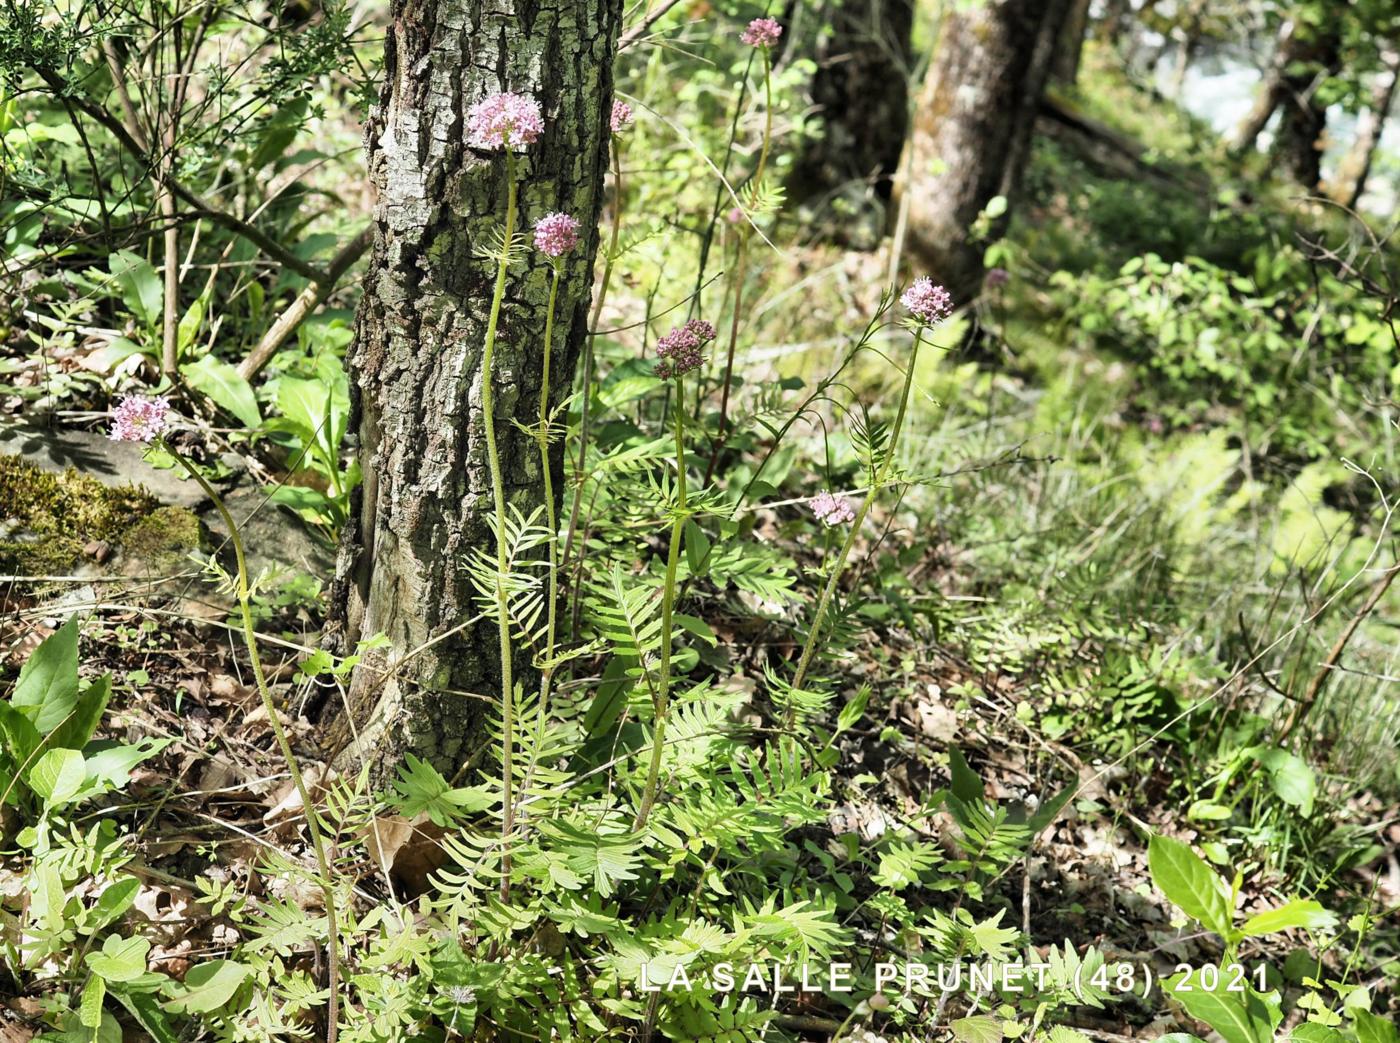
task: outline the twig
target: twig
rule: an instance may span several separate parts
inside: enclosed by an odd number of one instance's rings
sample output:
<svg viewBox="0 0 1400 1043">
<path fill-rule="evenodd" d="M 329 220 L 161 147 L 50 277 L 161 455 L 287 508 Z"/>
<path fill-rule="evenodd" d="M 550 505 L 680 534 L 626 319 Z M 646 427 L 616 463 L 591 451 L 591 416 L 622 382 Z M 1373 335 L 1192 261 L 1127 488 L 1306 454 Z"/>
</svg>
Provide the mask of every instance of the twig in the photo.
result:
<svg viewBox="0 0 1400 1043">
<path fill-rule="evenodd" d="M 164 188 L 202 216 L 245 238 L 257 246 L 269 257 L 306 278 L 316 281 L 326 279 L 326 273 L 252 225 L 230 213 L 217 209 L 179 182 L 158 164 L 153 164 Z M 79 96 L 72 96 L 73 103 L 112 134 L 125 149 L 144 162 L 151 163 L 151 158 L 121 122 L 95 103 Z M 57 95 L 65 96 L 66 87 L 62 80 L 50 70 L 40 69 L 38 74 Z"/>
<path fill-rule="evenodd" d="M 373 241 L 374 225 L 369 225 L 341 249 L 331 261 L 322 278 L 313 278 L 292 303 L 267 330 L 254 348 L 238 366 L 238 374 L 249 381 L 260 371 L 300 325 L 329 295 L 338 281 Z"/>
<path fill-rule="evenodd" d="M 619 52 L 635 43 L 646 34 L 649 28 L 680 2 L 680 0 L 666 0 L 645 16 L 642 21 L 622 35 L 617 48 Z"/>
</svg>

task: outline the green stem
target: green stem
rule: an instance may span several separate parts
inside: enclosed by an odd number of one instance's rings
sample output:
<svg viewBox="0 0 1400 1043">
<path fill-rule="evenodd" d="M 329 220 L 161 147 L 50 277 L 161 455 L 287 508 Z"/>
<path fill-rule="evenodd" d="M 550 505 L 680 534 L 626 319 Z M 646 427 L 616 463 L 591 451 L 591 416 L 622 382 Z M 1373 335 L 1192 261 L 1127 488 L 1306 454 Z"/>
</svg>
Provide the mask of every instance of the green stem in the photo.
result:
<svg viewBox="0 0 1400 1043">
<path fill-rule="evenodd" d="M 726 439 L 727 417 L 740 315 L 743 285 L 746 273 L 748 229 L 741 229 L 739 233 L 733 291 L 733 310 L 722 390 L 718 430 L 713 449 L 706 471 L 705 480 L 707 485 L 713 475 Z M 762 183 L 771 146 L 772 123 L 771 60 L 768 49 L 763 48 L 765 105 L 765 124 L 759 162 L 752 181 L 753 187 L 752 198 L 755 202 L 761 199 Z"/>
<path fill-rule="evenodd" d="M 310 794 L 268 688 L 258 648 L 251 608 L 251 593 L 244 544 L 238 527 L 221 497 L 199 471 L 167 442 L 164 447 L 198 484 L 214 505 L 228 529 L 235 554 L 237 571 L 237 596 L 241 617 L 243 638 L 246 644 L 256 685 L 277 743 L 301 801 L 320 876 L 319 880 L 327 917 L 327 937 L 329 996 L 327 1043 L 335 1043 L 338 1031 L 339 976 L 338 923 L 330 865 Z"/>
<path fill-rule="evenodd" d="M 662 757 L 671 677 L 672 626 L 679 558 L 687 509 L 686 464 L 684 442 L 683 379 L 678 376 L 675 382 L 674 434 L 677 469 L 677 504 L 671 532 L 663 594 L 662 640 L 658 690 L 655 707 L 653 742 L 648 773 L 633 829 L 638 830 L 644 827 L 655 801 Z"/>
<path fill-rule="evenodd" d="M 544 486 L 544 501 L 549 532 L 548 549 L 549 562 L 546 642 L 541 675 L 540 700 L 538 719 L 541 732 L 545 723 L 554 667 L 552 661 L 556 649 L 559 563 L 558 528 L 558 513 L 555 505 L 549 453 L 549 429 L 550 365 L 556 304 L 562 265 L 555 264 L 551 283 L 544 338 L 544 353 L 537 439 L 540 455 Z"/>
<path fill-rule="evenodd" d="M 899 439 L 905 418 L 924 330 L 921 326 L 916 333 L 912 354 L 907 368 L 899 406 L 884 461 L 855 515 L 818 603 L 791 687 L 800 689 L 810 664 L 834 592 L 848 557 L 864 521 L 876 498 L 886 484 L 895 459 Z M 790 726 L 795 712 L 791 707 L 787 717 Z"/>
<path fill-rule="evenodd" d="M 500 892 L 503 901 L 509 897 L 510 875 L 509 839 L 514 826 L 513 780 L 514 726 L 514 699 L 512 669 L 512 648 L 508 602 L 505 585 L 509 562 L 504 485 L 495 429 L 493 379 L 493 360 L 500 311 L 505 292 L 515 227 L 517 196 L 513 153 L 506 145 L 507 206 L 505 230 L 485 337 L 482 361 L 482 408 L 492 486 L 497 552 L 497 568 L 495 587 L 502 685 L 503 762 L 502 873 Z"/>
<path fill-rule="evenodd" d="M 754 176 L 755 190 L 761 189 L 761 185 L 770 149 L 772 126 L 771 60 L 768 48 L 763 48 L 764 72 L 765 106 L 765 126 L 759 163 Z"/>
<path fill-rule="evenodd" d="M 591 386 L 593 377 L 597 329 L 603 305 L 609 290 L 619 238 L 623 196 L 623 187 L 619 148 L 614 147 L 612 151 L 615 196 L 608 248 L 605 257 L 600 289 L 591 314 L 583 368 L 579 449 L 575 477 L 575 484 L 570 513 L 569 528 L 560 565 L 561 570 L 566 568 L 571 558 L 577 532 L 585 481 L 585 473 L 590 427 Z M 572 615 L 573 623 L 571 631 L 576 629 L 578 614 L 576 610 Z M 578 584 L 574 584 L 574 601 L 578 603 Z"/>
</svg>

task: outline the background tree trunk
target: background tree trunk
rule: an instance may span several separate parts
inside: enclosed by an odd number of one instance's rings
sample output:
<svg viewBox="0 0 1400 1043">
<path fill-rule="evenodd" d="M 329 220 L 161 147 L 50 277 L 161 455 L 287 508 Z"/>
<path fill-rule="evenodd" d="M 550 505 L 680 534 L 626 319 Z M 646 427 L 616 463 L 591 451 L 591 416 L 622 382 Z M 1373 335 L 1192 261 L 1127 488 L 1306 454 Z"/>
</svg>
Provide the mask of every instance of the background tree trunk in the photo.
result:
<svg viewBox="0 0 1400 1043">
<path fill-rule="evenodd" d="M 1052 75 L 1055 82 L 1067 86 L 1073 86 L 1077 78 L 1089 22 L 1091 0 L 1070 0 L 1068 12 L 1055 53 Z"/>
<path fill-rule="evenodd" d="M 567 394 L 583 339 L 606 167 L 613 64 L 621 18 L 621 0 L 394 0 L 380 100 L 365 129 L 369 172 L 377 193 L 375 243 L 349 362 L 353 417 L 364 478 L 342 540 L 332 611 L 348 652 L 357 640 L 383 632 L 391 643 L 356 668 L 350 690 L 350 714 L 360 737 L 355 743 L 345 714 L 333 720 L 328 739 L 344 761 L 371 760 L 382 779 L 408 751 L 424 757 L 450 776 L 481 743 L 483 720 L 501 695 L 494 622 L 470 622 L 480 611 L 465 565 L 472 552 L 492 547 L 490 477 L 480 408 L 484 333 L 496 265 L 484 256 L 505 218 L 505 158 L 466 147 L 464 117 L 471 104 L 500 89 L 533 95 L 542 105 L 546 131 L 516 162 L 525 248 L 511 272 L 495 360 L 497 429 L 508 500 L 527 515 L 542 502 L 542 477 L 536 445 L 510 421 L 530 423 L 538 407 L 549 269 L 529 246 L 528 226 L 549 211 L 564 210 L 580 220 L 584 245 L 573 254 L 560 290 L 551 378 L 555 399 Z M 553 447 L 554 490 L 562 491 L 562 445 Z"/>
<path fill-rule="evenodd" d="M 821 208 L 842 191 L 851 189 L 855 205 L 871 211 L 877 240 L 883 228 L 883 208 L 878 201 L 888 200 L 909 126 L 910 39 L 914 12 L 914 0 L 833 0 L 819 20 L 831 26 L 817 42 L 814 54 L 818 67 L 809 90 L 821 124 L 821 137 L 809 139 L 789 182 L 793 196 Z M 842 233 L 851 224 L 848 213 L 834 227 L 835 239 L 853 244 L 852 237 Z"/>
<path fill-rule="evenodd" d="M 1317 188 L 1321 177 L 1321 162 L 1324 143 L 1322 139 L 1326 128 L 1326 106 L 1317 99 L 1318 88 L 1327 77 L 1335 71 L 1339 56 L 1340 44 L 1336 23 L 1318 29 L 1302 41 L 1300 51 L 1294 59 L 1296 71 L 1284 70 L 1283 81 L 1284 85 L 1278 134 L 1275 143 L 1275 153 L 1286 175 L 1298 184 L 1310 190 Z"/>
<path fill-rule="evenodd" d="M 1285 92 L 1284 73 L 1288 64 L 1295 59 L 1300 43 L 1296 38 L 1295 23 L 1290 19 L 1284 21 L 1279 30 L 1275 50 L 1251 109 L 1241 121 L 1231 138 L 1231 146 L 1236 153 L 1243 153 L 1253 149 L 1258 138 L 1283 99 Z"/>
<path fill-rule="evenodd" d="M 965 9 L 949 5 L 913 124 L 908 192 L 907 252 L 919 269 L 945 284 L 957 300 L 966 300 L 978 290 L 982 274 L 983 243 L 969 240 L 971 225 L 991 199 L 1002 194 L 1012 205 L 1030 146 L 1031 133 L 1069 0 L 991 0 Z M 1004 215 L 991 229 L 993 239 L 1006 219 Z"/>
<path fill-rule="evenodd" d="M 1400 51 L 1388 48 L 1382 56 L 1383 67 L 1376 75 L 1367 109 L 1358 116 L 1355 134 L 1351 147 L 1338 166 L 1332 193 L 1333 198 L 1347 206 L 1354 208 L 1364 193 L 1375 152 L 1393 101 L 1400 74 Z"/>
</svg>

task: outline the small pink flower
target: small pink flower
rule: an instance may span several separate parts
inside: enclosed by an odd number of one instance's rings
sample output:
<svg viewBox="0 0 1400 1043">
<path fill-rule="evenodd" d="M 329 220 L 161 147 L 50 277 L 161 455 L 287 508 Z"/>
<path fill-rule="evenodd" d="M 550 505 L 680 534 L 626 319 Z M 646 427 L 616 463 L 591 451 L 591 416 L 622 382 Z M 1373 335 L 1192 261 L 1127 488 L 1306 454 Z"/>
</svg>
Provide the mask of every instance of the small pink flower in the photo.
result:
<svg viewBox="0 0 1400 1043">
<path fill-rule="evenodd" d="M 996 289 L 1005 286 L 1010 280 L 1010 274 L 1005 268 L 995 267 L 987 271 L 985 278 L 985 283 L 988 288 Z"/>
<path fill-rule="evenodd" d="M 612 133 L 616 134 L 625 130 L 632 124 L 634 117 L 632 108 L 625 102 L 615 99 L 612 104 L 610 119 L 610 126 Z"/>
<path fill-rule="evenodd" d="M 699 367 L 704 362 L 700 348 L 716 338 L 716 329 L 706 320 L 693 319 L 662 337 L 657 341 L 656 354 L 661 360 L 655 367 L 655 375 L 663 379 L 681 376 Z"/>
<path fill-rule="evenodd" d="M 845 498 L 835 496 L 828 491 L 823 491 L 811 499 L 810 508 L 814 516 L 830 527 L 840 524 L 848 524 L 855 520 L 854 510 Z"/>
<path fill-rule="evenodd" d="M 783 32 L 782 28 L 774 18 L 756 18 L 749 23 L 741 37 L 742 42 L 753 47 L 769 48 L 777 43 Z"/>
<path fill-rule="evenodd" d="M 506 149 L 535 142 L 544 129 L 539 103 L 533 97 L 507 92 L 500 92 L 489 96 L 471 107 L 467 117 L 468 142 L 472 147 L 484 149 Z"/>
<path fill-rule="evenodd" d="M 737 225 L 741 223 L 745 220 L 745 215 L 743 209 L 737 206 L 730 209 L 726 216 L 728 222 L 733 225 Z"/>
<path fill-rule="evenodd" d="M 920 277 L 901 295 L 901 304 L 924 325 L 934 325 L 945 320 L 952 314 L 953 308 L 951 295 L 943 286 L 934 284 L 929 277 Z"/>
<path fill-rule="evenodd" d="M 113 423 L 109 436 L 111 440 L 147 443 L 164 433 L 168 427 L 169 403 L 164 397 L 149 398 L 127 394 L 112 412 Z"/>
<path fill-rule="evenodd" d="M 579 241 L 578 233 L 579 223 L 576 219 L 566 213 L 551 213 L 537 221 L 534 227 L 534 246 L 549 257 L 557 258 L 574 249 Z"/>
</svg>

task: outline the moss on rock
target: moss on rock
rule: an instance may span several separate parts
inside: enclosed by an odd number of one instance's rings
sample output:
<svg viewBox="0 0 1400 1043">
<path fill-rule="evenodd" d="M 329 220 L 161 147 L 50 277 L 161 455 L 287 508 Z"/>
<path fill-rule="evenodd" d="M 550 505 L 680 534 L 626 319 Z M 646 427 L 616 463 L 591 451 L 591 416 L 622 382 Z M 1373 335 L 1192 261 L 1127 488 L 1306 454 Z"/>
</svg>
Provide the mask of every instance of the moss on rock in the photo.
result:
<svg viewBox="0 0 1400 1043">
<path fill-rule="evenodd" d="M 50 472 L 16 455 L 0 455 L 0 572 L 24 575 L 40 575 L 69 570 L 88 544 L 99 540 L 112 544 L 125 543 L 130 531 L 151 525 L 157 515 L 165 515 L 166 524 L 174 521 L 166 512 L 175 511 L 183 516 L 178 529 L 186 537 L 195 533 L 190 548 L 198 543 L 198 522 L 190 512 L 176 508 L 160 508 L 158 501 L 145 490 L 131 484 L 114 488 L 71 467 L 61 474 Z"/>
<path fill-rule="evenodd" d="M 125 573 L 162 575 L 177 571 L 185 565 L 190 552 L 198 548 L 201 541 L 200 523 L 194 514 L 186 508 L 166 506 L 156 509 L 129 527 L 121 538 L 123 552 L 126 559 L 124 569 Z"/>
</svg>

